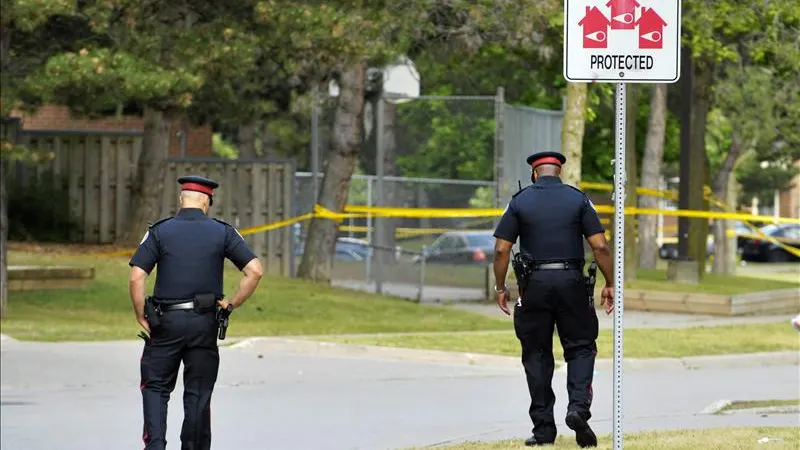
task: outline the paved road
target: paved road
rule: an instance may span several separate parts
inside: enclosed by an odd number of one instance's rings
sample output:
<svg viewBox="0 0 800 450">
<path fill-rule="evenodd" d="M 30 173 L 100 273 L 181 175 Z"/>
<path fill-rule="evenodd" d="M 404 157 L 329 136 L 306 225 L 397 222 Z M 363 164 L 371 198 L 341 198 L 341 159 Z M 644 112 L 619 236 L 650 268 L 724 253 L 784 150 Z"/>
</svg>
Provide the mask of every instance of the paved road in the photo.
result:
<svg viewBox="0 0 800 450">
<path fill-rule="evenodd" d="M 530 427 L 526 417 L 526 390 L 521 370 L 513 367 L 495 367 L 281 353 L 256 346 L 222 349 L 222 370 L 213 403 L 214 448 L 297 450 L 392 449 L 468 439 L 495 439 L 526 436 Z M 73 450 L 138 449 L 141 421 L 138 370 L 140 344 L 134 342 L 39 344 L 3 341 L 0 361 L 2 404 L 0 408 L 0 449 L 5 450 Z M 721 399 L 797 398 L 800 375 L 796 364 L 731 370 L 716 369 L 627 371 L 625 375 L 625 431 L 739 425 L 798 425 L 798 417 L 792 414 L 715 416 L 697 414 L 710 404 Z M 611 373 L 599 372 L 595 384 L 594 426 L 601 432 L 612 431 Z M 181 388 L 174 393 L 169 418 L 170 448 L 177 448 L 181 416 Z M 558 372 L 554 381 L 558 394 L 557 417 L 564 417 L 564 373 Z"/>
</svg>

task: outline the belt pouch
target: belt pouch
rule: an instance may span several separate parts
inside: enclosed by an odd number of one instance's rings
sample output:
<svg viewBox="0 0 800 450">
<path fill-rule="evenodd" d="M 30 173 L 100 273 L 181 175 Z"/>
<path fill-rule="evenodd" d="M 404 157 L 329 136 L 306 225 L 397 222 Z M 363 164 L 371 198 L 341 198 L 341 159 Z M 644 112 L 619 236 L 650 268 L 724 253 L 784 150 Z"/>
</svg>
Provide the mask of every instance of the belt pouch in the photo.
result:
<svg viewBox="0 0 800 450">
<path fill-rule="evenodd" d="M 212 293 L 196 294 L 194 298 L 194 303 L 195 309 L 198 313 L 202 313 L 211 311 L 215 310 L 216 302 L 216 296 Z"/>
</svg>

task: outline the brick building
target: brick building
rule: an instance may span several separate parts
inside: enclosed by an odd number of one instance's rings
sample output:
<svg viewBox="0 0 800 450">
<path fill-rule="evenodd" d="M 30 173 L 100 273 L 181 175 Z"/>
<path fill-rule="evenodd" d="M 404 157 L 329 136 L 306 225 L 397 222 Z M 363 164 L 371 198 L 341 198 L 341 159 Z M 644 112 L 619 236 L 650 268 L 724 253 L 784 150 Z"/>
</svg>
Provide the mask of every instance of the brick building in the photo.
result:
<svg viewBox="0 0 800 450">
<path fill-rule="evenodd" d="M 23 131 L 81 131 L 100 132 L 105 131 L 144 132 L 144 122 L 143 117 L 136 115 L 124 115 L 120 117 L 109 117 L 90 120 L 73 116 L 67 107 L 56 105 L 44 105 L 31 115 L 16 111 L 11 113 L 11 117 L 17 117 L 21 119 L 21 127 Z M 191 126 L 186 120 L 176 119 L 172 125 L 170 148 L 170 156 L 208 157 L 213 155 L 212 148 L 212 130 L 210 125 L 195 127 Z"/>
</svg>

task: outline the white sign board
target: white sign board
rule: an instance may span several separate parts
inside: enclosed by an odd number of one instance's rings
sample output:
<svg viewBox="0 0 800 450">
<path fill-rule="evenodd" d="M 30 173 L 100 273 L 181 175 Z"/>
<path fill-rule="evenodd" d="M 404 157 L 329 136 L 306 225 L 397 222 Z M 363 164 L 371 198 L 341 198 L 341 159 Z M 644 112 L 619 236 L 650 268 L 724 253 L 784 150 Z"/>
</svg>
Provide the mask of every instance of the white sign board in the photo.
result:
<svg viewBox="0 0 800 450">
<path fill-rule="evenodd" d="M 678 81 L 680 74 L 681 0 L 565 0 L 564 49 L 564 77 L 571 82 L 656 83 L 670 83 Z"/>
</svg>

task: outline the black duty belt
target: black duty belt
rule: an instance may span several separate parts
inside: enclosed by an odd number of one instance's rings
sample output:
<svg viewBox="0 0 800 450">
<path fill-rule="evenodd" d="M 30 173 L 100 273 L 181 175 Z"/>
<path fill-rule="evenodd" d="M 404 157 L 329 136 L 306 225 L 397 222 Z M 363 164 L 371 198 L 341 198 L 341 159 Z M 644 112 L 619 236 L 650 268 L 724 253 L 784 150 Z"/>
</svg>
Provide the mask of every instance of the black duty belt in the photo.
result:
<svg viewBox="0 0 800 450">
<path fill-rule="evenodd" d="M 556 262 L 536 264 L 533 265 L 533 270 L 578 270 L 582 269 L 582 264 L 575 262 L 571 262 L 568 261 L 564 262 Z"/>
<path fill-rule="evenodd" d="M 174 303 L 163 303 L 159 302 L 158 305 L 159 309 L 164 312 L 168 311 L 179 310 L 191 310 L 195 308 L 194 301 L 184 301 L 186 302 Z"/>
</svg>

